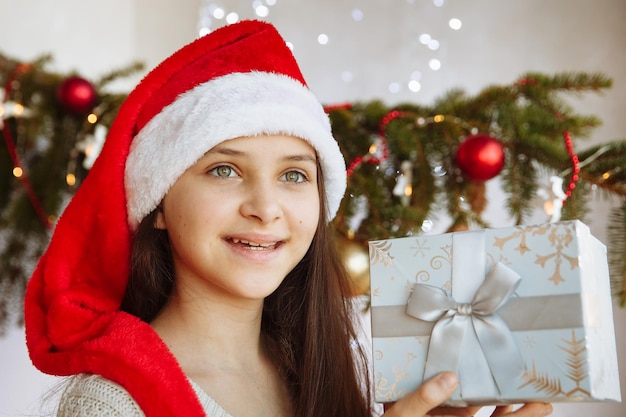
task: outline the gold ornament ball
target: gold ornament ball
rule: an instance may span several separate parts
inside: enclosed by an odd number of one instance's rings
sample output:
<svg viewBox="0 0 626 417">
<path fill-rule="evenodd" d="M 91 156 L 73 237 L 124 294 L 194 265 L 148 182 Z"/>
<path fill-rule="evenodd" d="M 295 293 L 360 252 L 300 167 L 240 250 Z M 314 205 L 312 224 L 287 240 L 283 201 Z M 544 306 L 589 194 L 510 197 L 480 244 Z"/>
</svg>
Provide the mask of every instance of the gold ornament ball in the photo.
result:
<svg viewBox="0 0 626 417">
<path fill-rule="evenodd" d="M 337 249 L 342 262 L 351 279 L 351 283 L 353 291 L 353 295 L 357 296 L 366 293 L 369 289 L 370 284 L 369 275 L 369 253 L 365 244 L 357 241 L 344 238 L 340 238 L 337 245 Z"/>
</svg>

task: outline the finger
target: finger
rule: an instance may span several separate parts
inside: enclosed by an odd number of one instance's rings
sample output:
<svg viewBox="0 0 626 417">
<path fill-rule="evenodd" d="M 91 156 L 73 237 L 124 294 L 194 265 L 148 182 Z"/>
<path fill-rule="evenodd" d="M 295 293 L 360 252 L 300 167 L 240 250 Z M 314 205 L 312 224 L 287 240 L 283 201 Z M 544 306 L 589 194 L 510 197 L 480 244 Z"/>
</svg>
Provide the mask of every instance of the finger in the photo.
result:
<svg viewBox="0 0 626 417">
<path fill-rule="evenodd" d="M 394 406 L 389 409 L 387 416 L 402 417 L 420 417 L 424 416 L 431 410 L 441 404 L 451 396 L 458 384 L 458 379 L 452 372 L 444 372 L 427 381 L 415 391 L 409 394 L 396 402 Z"/>
<path fill-rule="evenodd" d="M 508 405 L 504 406 L 500 406 L 496 407 L 494 411 L 491 415 L 491 417 L 497 417 L 504 416 L 513 411 L 514 411 L 514 406 L 512 405 Z"/>
<path fill-rule="evenodd" d="M 438 407 L 430 411 L 429 416 L 442 416 L 467 417 L 471 417 L 475 415 L 482 408 L 478 406 L 474 406 L 472 407 L 466 407 L 462 408 L 456 407 Z"/>
<path fill-rule="evenodd" d="M 383 409 L 386 411 L 390 408 L 396 403 L 394 402 L 386 402 L 388 403 L 383 403 Z"/>
<path fill-rule="evenodd" d="M 553 409 L 551 404 L 545 403 L 534 402 L 525 404 L 516 411 L 510 411 L 506 413 L 502 414 L 497 414 L 497 416 L 518 417 L 542 417 L 550 415 L 552 413 Z"/>
</svg>

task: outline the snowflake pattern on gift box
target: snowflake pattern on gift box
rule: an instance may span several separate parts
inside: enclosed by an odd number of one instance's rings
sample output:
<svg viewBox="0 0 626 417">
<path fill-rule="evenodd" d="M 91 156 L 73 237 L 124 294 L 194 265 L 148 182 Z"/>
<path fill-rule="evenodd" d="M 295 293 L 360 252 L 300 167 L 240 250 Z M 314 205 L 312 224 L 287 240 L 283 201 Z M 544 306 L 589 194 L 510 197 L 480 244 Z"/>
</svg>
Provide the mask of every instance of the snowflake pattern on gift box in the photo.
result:
<svg viewBox="0 0 626 417">
<path fill-rule="evenodd" d="M 414 360 L 416 356 L 410 352 L 407 352 L 404 362 L 399 366 L 394 366 L 392 370 L 394 377 L 394 381 L 390 382 L 384 376 L 381 372 L 376 373 L 375 377 L 376 381 L 375 388 L 377 398 L 381 399 L 384 401 L 393 401 L 407 394 L 404 390 L 398 389 L 398 386 L 402 380 L 409 378 L 410 374 L 408 371 L 410 362 Z M 383 351 L 375 351 L 375 359 L 378 360 L 382 359 L 383 355 Z"/>
<path fill-rule="evenodd" d="M 535 349 L 537 342 L 536 337 L 531 335 L 529 335 L 525 337 L 523 341 L 524 345 L 530 349 Z"/>
<path fill-rule="evenodd" d="M 536 253 L 535 264 L 539 265 L 544 269 L 552 258 L 555 270 L 547 279 L 557 285 L 565 281 L 561 271 L 562 264 L 567 261 L 571 269 L 578 268 L 578 257 L 568 255 L 565 252 L 575 240 L 575 225 L 572 223 L 554 223 L 539 226 L 521 227 L 508 236 L 494 238 L 494 245 L 503 251 L 506 244 L 510 241 L 518 243 L 513 249 L 523 254 L 533 251 L 527 244 L 527 239 L 528 235 L 547 235 L 553 251 L 545 254 Z"/>
<path fill-rule="evenodd" d="M 411 249 L 415 249 L 414 255 L 412 256 L 417 257 L 419 254 L 423 258 L 427 257 L 425 251 L 431 250 L 429 246 L 427 246 L 427 242 L 425 238 L 421 241 L 418 239 L 416 239 L 416 245 L 411 247 Z"/>
<path fill-rule="evenodd" d="M 563 388 L 564 384 L 559 377 L 552 377 L 546 372 L 538 371 L 534 360 L 532 360 L 532 364 L 522 377 L 524 383 L 519 387 L 520 389 L 531 386 L 537 391 L 548 395 L 555 399 L 559 397 L 573 398 L 578 397 L 581 399 L 591 397 L 590 392 L 582 388 L 583 381 L 588 378 L 587 362 L 585 356 L 587 348 L 586 347 L 586 338 L 577 338 L 574 330 L 572 330 L 571 339 L 561 339 L 564 344 L 557 347 L 567 354 L 566 366 L 567 370 L 565 375 L 569 381 L 574 382 L 575 387 L 567 391 Z"/>
</svg>

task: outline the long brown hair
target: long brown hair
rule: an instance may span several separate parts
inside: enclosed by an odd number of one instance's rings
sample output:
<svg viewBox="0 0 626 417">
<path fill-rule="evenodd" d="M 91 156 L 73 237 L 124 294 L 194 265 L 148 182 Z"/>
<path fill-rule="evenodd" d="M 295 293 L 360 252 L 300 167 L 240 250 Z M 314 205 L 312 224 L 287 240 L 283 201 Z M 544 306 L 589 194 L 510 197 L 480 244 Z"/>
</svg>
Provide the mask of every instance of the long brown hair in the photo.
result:
<svg viewBox="0 0 626 417">
<path fill-rule="evenodd" d="M 262 332 L 268 353 L 272 356 L 289 389 L 295 417 L 372 417 L 367 360 L 357 342 L 357 334 L 353 322 L 355 317 L 354 304 L 349 295 L 351 290 L 348 277 L 336 251 L 332 228 L 327 222 L 323 175 L 318 164 L 318 185 L 320 197 L 320 218 L 314 238 L 305 256 L 285 278 L 279 287 L 265 300 L 262 321 Z M 158 208 L 143 220 L 134 235 L 130 277 L 121 309 L 149 322 L 156 316 L 167 300 L 172 289 L 174 280 L 173 265 L 167 232 L 153 227 Z"/>
<path fill-rule="evenodd" d="M 174 281 L 174 268 L 169 239 L 167 231 L 155 228 L 154 224 L 159 207 L 142 220 L 133 236 L 129 279 L 120 309 L 136 316 L 147 322 L 151 322 L 156 316 L 165 304 L 171 293 Z"/>
</svg>

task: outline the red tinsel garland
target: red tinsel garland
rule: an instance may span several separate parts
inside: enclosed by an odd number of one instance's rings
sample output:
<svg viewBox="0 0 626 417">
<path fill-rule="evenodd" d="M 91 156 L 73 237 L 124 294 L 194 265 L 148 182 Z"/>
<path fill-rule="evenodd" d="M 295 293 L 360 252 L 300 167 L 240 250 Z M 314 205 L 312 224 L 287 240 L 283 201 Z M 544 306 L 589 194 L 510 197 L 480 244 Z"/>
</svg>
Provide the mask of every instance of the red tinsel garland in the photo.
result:
<svg viewBox="0 0 626 417">
<path fill-rule="evenodd" d="M 580 167 L 580 162 L 578 157 L 574 151 L 572 139 L 569 131 L 564 131 L 564 140 L 568 154 L 570 157 L 572 164 L 572 174 L 570 178 L 570 182 L 565 192 L 566 196 L 570 197 L 579 179 Z M 565 199 L 564 204 L 566 200 Z"/>
<path fill-rule="evenodd" d="M 21 182 L 32 205 L 37 215 L 48 230 L 52 228 L 49 218 L 42 206 L 39 199 L 33 189 L 29 179 L 17 153 L 11 133 L 9 128 L 3 128 L 3 136 L 10 156 L 15 168 L 19 168 L 22 170 L 22 174 L 18 177 Z M 16 66 L 13 72 L 5 84 L 4 89 L 5 94 L 4 96 L 6 101 L 12 91 L 12 85 L 14 82 L 20 75 L 29 70 L 30 66 L 26 64 L 21 64 Z"/>
</svg>

